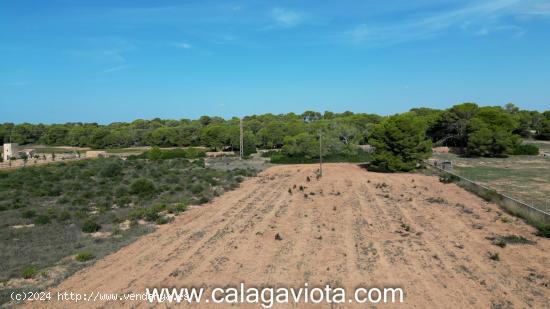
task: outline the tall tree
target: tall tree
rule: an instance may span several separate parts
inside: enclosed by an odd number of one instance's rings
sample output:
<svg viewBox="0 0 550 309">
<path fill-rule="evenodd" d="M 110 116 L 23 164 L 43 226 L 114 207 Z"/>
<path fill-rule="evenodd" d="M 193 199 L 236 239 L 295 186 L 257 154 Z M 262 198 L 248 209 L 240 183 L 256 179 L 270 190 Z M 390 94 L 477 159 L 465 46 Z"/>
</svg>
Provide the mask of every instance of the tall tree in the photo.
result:
<svg viewBox="0 0 550 309">
<path fill-rule="evenodd" d="M 415 168 L 418 163 L 430 156 L 432 143 L 425 133 L 427 127 L 426 122 L 422 118 L 416 117 L 414 113 L 407 113 L 398 115 L 391 116 L 375 126 L 369 138 L 369 143 L 375 147 L 374 157 L 370 165 L 372 170 L 393 172 L 400 171 L 409 171 Z"/>
<path fill-rule="evenodd" d="M 482 156 L 497 157 L 504 156 L 513 152 L 513 150 L 520 142 L 519 136 L 512 133 L 517 124 L 515 118 L 509 113 L 499 107 L 481 107 L 476 115 L 470 122 L 468 126 L 469 133 L 468 137 L 467 154 L 474 156 Z"/>
</svg>

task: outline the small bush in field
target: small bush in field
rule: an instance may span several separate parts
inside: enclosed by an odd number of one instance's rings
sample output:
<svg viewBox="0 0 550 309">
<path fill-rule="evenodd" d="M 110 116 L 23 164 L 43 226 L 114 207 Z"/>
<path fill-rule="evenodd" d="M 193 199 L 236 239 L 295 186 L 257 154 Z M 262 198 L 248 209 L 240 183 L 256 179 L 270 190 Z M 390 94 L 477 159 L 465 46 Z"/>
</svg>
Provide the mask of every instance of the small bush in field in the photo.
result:
<svg viewBox="0 0 550 309">
<path fill-rule="evenodd" d="M 172 221 L 172 218 L 171 218 L 164 216 L 159 216 L 155 221 L 155 223 L 159 225 L 166 224 Z"/>
<path fill-rule="evenodd" d="M 516 155 L 538 155 L 539 153 L 539 149 L 536 145 L 528 144 L 520 144 L 522 145 L 518 145 L 513 151 L 513 154 Z"/>
<path fill-rule="evenodd" d="M 154 184 L 149 180 L 142 178 L 133 182 L 130 187 L 130 193 L 135 194 L 133 195 L 148 196 L 153 196 L 156 192 L 156 188 Z"/>
<path fill-rule="evenodd" d="M 65 210 L 64 210 L 59 214 L 58 219 L 60 221 L 66 221 L 70 219 L 71 217 L 71 215 L 69 211 Z"/>
<path fill-rule="evenodd" d="M 122 168 L 121 164 L 115 161 L 116 162 L 110 162 L 103 167 L 100 172 L 100 176 L 105 177 L 114 177 L 119 176 L 122 172 Z"/>
<path fill-rule="evenodd" d="M 101 229 L 101 225 L 98 224 L 98 223 L 91 219 L 89 219 L 85 221 L 82 226 L 82 231 L 86 233 L 93 233 L 98 231 Z"/>
<path fill-rule="evenodd" d="M 34 210 L 26 210 L 24 211 L 23 211 L 21 215 L 23 217 L 21 218 L 25 218 L 29 219 L 32 218 L 36 216 L 36 211 Z"/>
<path fill-rule="evenodd" d="M 173 213 L 177 213 L 184 212 L 186 210 L 187 206 L 187 204 L 183 203 L 177 203 L 179 204 L 172 205 L 172 206 L 168 208 L 168 212 Z"/>
<path fill-rule="evenodd" d="M 190 191 L 194 194 L 199 194 L 204 191 L 204 186 L 199 183 L 198 183 L 191 185 Z"/>
<path fill-rule="evenodd" d="M 537 236 L 542 237 L 550 238 L 550 227 L 542 227 L 537 229 L 539 230 L 536 233 Z"/>
<path fill-rule="evenodd" d="M 490 259 L 494 261 L 498 261 L 500 260 L 499 253 L 494 253 L 490 252 L 488 253 L 489 259 Z"/>
<path fill-rule="evenodd" d="M 84 251 L 86 252 L 82 252 L 78 253 L 75 257 L 75 260 L 79 262 L 83 262 L 91 260 L 95 258 L 95 256 L 90 252 Z"/>
<path fill-rule="evenodd" d="M 144 214 L 144 218 L 145 220 L 150 222 L 155 221 L 160 217 L 158 213 L 155 209 L 147 209 Z"/>
<path fill-rule="evenodd" d="M 130 212 L 128 216 L 128 219 L 132 221 L 135 221 L 143 218 L 145 213 L 145 209 L 141 208 L 137 209 L 136 209 Z"/>
<path fill-rule="evenodd" d="M 22 274 L 23 278 L 28 279 L 34 278 L 38 273 L 38 271 L 36 267 L 34 266 L 28 266 L 23 269 Z"/>
<path fill-rule="evenodd" d="M 50 218 L 46 215 L 40 215 L 36 217 L 33 222 L 35 223 L 33 224 L 40 225 L 49 224 L 51 222 Z"/>
</svg>

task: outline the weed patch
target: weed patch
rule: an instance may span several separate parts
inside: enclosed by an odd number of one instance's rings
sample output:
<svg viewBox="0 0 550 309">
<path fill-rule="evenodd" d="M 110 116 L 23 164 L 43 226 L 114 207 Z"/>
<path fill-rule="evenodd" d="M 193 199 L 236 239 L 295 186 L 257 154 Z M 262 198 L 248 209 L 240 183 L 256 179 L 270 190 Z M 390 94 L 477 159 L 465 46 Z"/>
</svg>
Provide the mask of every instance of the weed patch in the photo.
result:
<svg viewBox="0 0 550 309">
<path fill-rule="evenodd" d="M 84 251 L 86 252 L 80 252 L 76 254 L 75 259 L 76 261 L 81 262 L 85 262 L 91 260 L 95 258 L 95 256 L 90 252 Z"/>
<path fill-rule="evenodd" d="M 488 252 L 488 256 L 490 260 L 496 261 L 500 261 L 500 258 L 499 253 L 493 252 Z"/>
<path fill-rule="evenodd" d="M 446 200 L 440 197 L 429 197 L 425 200 L 430 203 L 441 204 L 446 204 L 447 202 Z"/>
<path fill-rule="evenodd" d="M 34 266 L 27 266 L 29 267 L 25 267 L 22 272 L 22 277 L 25 279 L 30 279 L 35 277 L 38 273 L 38 271 L 36 267 Z"/>
</svg>

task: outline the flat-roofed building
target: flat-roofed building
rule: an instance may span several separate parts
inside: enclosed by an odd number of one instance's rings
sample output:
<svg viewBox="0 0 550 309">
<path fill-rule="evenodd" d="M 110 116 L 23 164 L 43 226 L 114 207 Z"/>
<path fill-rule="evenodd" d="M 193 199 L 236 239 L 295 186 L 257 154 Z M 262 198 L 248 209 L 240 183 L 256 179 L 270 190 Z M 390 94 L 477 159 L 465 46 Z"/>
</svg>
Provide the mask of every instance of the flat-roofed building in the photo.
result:
<svg viewBox="0 0 550 309">
<path fill-rule="evenodd" d="M 12 157 L 16 157 L 17 155 L 17 146 L 19 146 L 15 143 L 5 143 L 3 146 L 3 156 L 4 160 L 8 160 Z"/>
</svg>

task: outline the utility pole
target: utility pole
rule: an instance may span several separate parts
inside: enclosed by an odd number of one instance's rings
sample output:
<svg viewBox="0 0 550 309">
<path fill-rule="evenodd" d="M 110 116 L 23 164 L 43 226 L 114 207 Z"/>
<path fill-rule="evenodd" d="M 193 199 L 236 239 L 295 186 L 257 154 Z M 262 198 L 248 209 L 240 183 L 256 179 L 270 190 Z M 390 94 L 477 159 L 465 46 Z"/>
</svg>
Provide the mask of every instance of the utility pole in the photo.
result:
<svg viewBox="0 0 550 309">
<path fill-rule="evenodd" d="M 319 171 L 319 175 L 322 176 L 322 131 L 319 131 L 319 160 L 320 166 Z"/>
<path fill-rule="evenodd" d="M 241 117 L 240 120 L 240 149 L 239 147 L 240 155 L 240 160 L 242 160 L 244 155 L 244 143 L 243 126 L 243 121 Z"/>
</svg>

